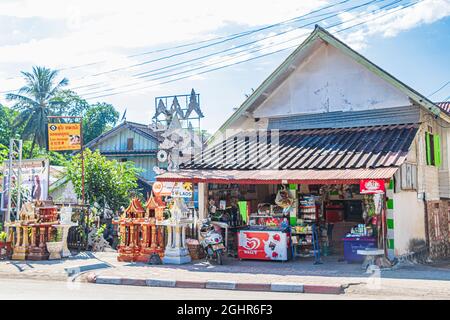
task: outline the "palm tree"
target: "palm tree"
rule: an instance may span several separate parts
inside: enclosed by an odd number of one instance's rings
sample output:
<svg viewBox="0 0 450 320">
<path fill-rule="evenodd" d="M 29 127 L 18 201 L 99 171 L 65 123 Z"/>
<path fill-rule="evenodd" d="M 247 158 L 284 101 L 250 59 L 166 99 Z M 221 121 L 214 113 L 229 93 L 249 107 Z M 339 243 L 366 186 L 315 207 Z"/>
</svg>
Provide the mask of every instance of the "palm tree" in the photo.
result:
<svg viewBox="0 0 450 320">
<path fill-rule="evenodd" d="M 16 127 L 23 127 L 22 139 L 32 139 L 32 144 L 29 157 L 32 157 L 35 144 L 43 148 L 47 148 L 47 127 L 48 121 L 47 116 L 50 116 L 56 107 L 61 104 L 60 100 L 54 98 L 62 88 L 68 84 L 68 80 L 64 78 L 55 85 L 56 79 L 58 72 L 44 67 L 34 66 L 32 72 L 21 72 L 27 84 L 20 89 L 17 94 L 7 94 L 6 99 L 17 103 L 12 107 L 20 112 L 15 121 Z"/>
</svg>

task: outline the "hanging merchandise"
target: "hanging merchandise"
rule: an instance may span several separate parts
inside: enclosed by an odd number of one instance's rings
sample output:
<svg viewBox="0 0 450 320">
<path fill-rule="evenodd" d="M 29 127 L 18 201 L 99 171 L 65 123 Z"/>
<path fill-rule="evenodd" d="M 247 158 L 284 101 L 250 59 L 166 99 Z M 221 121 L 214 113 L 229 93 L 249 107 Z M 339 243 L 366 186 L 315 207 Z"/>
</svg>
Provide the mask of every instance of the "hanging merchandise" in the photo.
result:
<svg viewBox="0 0 450 320">
<path fill-rule="evenodd" d="M 275 199 L 275 203 L 279 206 L 283 208 L 288 208 L 292 206 L 294 202 L 293 198 L 291 197 L 289 193 L 284 186 L 277 192 L 277 194 Z"/>
</svg>

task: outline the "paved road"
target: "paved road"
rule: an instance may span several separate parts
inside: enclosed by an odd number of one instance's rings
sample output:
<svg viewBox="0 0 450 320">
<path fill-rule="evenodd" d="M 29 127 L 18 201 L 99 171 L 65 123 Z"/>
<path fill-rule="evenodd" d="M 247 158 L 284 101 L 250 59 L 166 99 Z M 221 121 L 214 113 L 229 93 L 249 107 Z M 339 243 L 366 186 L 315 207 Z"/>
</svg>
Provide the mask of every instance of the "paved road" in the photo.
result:
<svg viewBox="0 0 450 320">
<path fill-rule="evenodd" d="M 132 286 L 122 286 L 93 284 L 81 282 L 38 280 L 5 279 L 0 278 L 0 300 L 15 299 L 19 300 L 36 299 L 47 299 L 70 300 L 82 299 L 93 300 L 125 300 L 129 299 L 172 300 L 192 300 L 196 299 L 209 300 L 213 299 L 232 300 L 254 299 L 259 300 L 269 299 L 296 300 L 325 300 L 336 299 L 340 300 L 353 299 L 373 299 L 377 300 L 406 299 L 450 299 L 447 291 L 437 287 L 431 289 L 427 292 L 412 292 L 411 287 L 387 287 L 380 290 L 371 290 L 367 288 L 358 286 L 349 288 L 346 294 L 338 295 L 311 294 L 264 292 L 254 292 L 223 290 L 171 288 L 159 288 Z"/>
<path fill-rule="evenodd" d="M 346 295 L 301 294 L 289 293 L 254 292 L 200 289 L 162 288 L 105 285 L 75 282 L 49 281 L 0 279 L 0 300 L 11 299 L 18 299 L 22 300 L 27 299 L 85 299 L 89 300 L 104 299 L 111 300 L 118 299 L 122 300 L 131 299 L 177 299 L 181 300 L 198 299 L 224 299 L 228 300 L 243 299 L 318 299 L 322 300 L 327 299 L 343 299 L 350 298 Z M 351 298 L 356 299 L 363 299 L 364 295 L 352 295 Z"/>
</svg>

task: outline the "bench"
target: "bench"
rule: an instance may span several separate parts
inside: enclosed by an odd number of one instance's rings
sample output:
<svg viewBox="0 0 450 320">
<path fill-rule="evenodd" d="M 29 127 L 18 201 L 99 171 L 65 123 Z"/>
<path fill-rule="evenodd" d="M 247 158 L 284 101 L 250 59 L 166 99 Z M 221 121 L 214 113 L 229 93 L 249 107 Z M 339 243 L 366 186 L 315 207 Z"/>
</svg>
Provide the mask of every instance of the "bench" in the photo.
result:
<svg viewBox="0 0 450 320">
<path fill-rule="evenodd" d="M 371 266 L 376 264 L 375 262 L 378 257 L 384 256 L 385 252 L 381 249 L 368 249 L 370 248 L 363 250 L 357 250 L 357 254 L 360 255 L 365 256 L 365 258 L 362 265 L 362 268 L 366 270 Z"/>
</svg>

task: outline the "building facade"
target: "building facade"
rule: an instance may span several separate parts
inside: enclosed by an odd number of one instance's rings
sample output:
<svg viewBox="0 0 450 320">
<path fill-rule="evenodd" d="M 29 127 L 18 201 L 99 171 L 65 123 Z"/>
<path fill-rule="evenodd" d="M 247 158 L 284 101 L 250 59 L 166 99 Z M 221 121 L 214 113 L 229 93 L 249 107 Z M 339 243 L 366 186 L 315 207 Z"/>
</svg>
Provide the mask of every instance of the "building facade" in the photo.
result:
<svg viewBox="0 0 450 320">
<path fill-rule="evenodd" d="M 317 27 L 314 31 L 247 99 L 210 139 L 208 148 L 192 162 L 186 164 L 180 172 L 163 174 L 157 178 L 162 181 L 176 181 L 189 180 L 198 182 L 201 191 L 208 182 L 250 183 L 318 183 L 347 182 L 356 183 L 361 179 L 377 177 L 386 180 L 386 208 L 387 250 L 391 258 L 410 254 L 415 244 L 422 242 L 426 244 L 432 257 L 449 256 L 449 205 L 450 193 L 449 154 L 449 136 L 450 120 L 449 113 L 356 52 L 322 28 Z M 277 136 L 275 151 L 267 151 L 272 142 L 245 137 L 245 132 L 265 131 Z M 263 153 L 277 158 L 275 165 L 260 160 Z"/>
<path fill-rule="evenodd" d="M 141 171 L 139 175 L 141 182 L 150 185 L 155 179 L 155 175 L 154 167 L 158 167 L 158 162 L 156 157 L 160 140 L 159 136 L 151 129 L 147 125 L 126 121 L 93 140 L 88 143 L 85 147 L 94 150 L 99 150 L 100 153 L 109 159 L 113 159 L 121 162 L 132 161 Z"/>
</svg>

